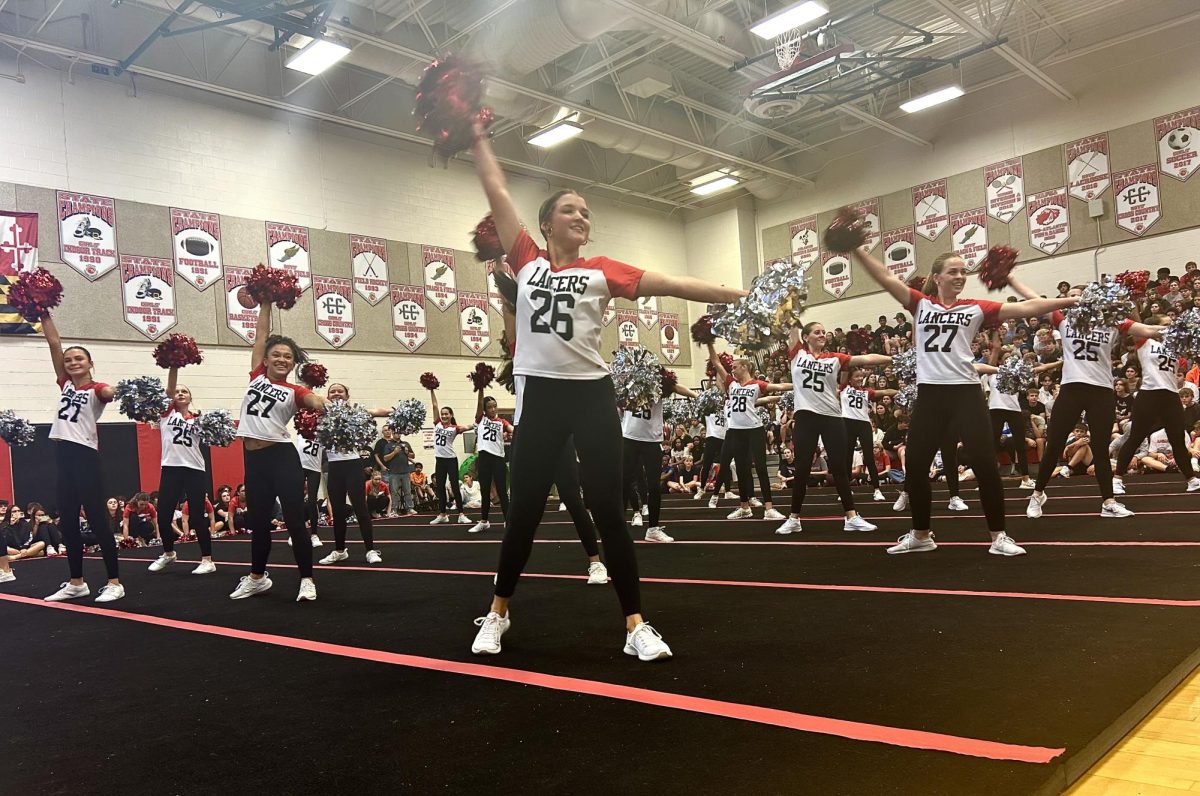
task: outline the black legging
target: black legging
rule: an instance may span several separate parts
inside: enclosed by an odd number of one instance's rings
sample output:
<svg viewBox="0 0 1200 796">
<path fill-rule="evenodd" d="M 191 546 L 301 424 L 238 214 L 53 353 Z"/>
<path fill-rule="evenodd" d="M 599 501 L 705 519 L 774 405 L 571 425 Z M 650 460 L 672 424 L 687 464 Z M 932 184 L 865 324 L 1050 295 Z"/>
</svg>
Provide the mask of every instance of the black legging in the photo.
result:
<svg viewBox="0 0 1200 796">
<path fill-rule="evenodd" d="M 1112 388 L 1082 383 L 1068 383 L 1061 386 L 1048 423 L 1045 448 L 1040 461 L 1035 489 L 1040 493 L 1044 491 L 1063 453 L 1066 441 L 1076 424 L 1085 413 L 1091 439 L 1097 441 L 1091 445 L 1096 479 L 1104 501 L 1115 498 L 1112 483 L 1113 473 L 1106 441 L 1110 439 L 1116 416 L 1116 396 Z"/>
<path fill-rule="evenodd" d="M 490 514 L 492 485 L 495 484 L 502 514 L 502 518 L 507 516 L 509 507 L 506 460 L 501 456 L 497 456 L 486 451 L 479 451 L 476 461 L 477 472 L 481 493 L 481 519 L 485 522 L 489 521 Z"/>
<path fill-rule="evenodd" d="M 366 551 L 374 550 L 372 521 L 365 497 L 366 477 L 364 470 L 364 460 L 357 458 L 350 460 L 330 460 L 327 465 L 328 469 L 327 490 L 333 516 L 333 524 L 336 550 L 344 551 L 346 546 L 347 524 L 348 519 L 347 498 L 354 511 L 357 523 Z"/>
<path fill-rule="evenodd" d="M 767 466 L 765 447 L 766 443 L 765 430 L 762 426 L 748 429 L 728 428 L 721 452 L 720 465 L 721 471 L 720 480 L 726 484 L 730 484 L 729 463 L 736 460 L 738 475 L 738 488 L 742 502 L 748 502 L 753 495 L 753 476 L 751 470 L 751 461 L 758 476 L 764 502 L 773 503 Z"/>
<path fill-rule="evenodd" d="M 1023 477 L 1028 477 L 1027 451 L 1025 441 L 1026 417 L 1024 412 L 991 408 L 989 412 L 991 420 L 993 443 L 994 448 L 999 449 L 1003 427 L 1007 422 L 1012 434 L 1012 450 L 1011 455 L 1019 473 Z"/>
<path fill-rule="evenodd" d="M 623 438 L 623 454 L 622 473 L 626 502 L 632 503 L 635 510 L 640 510 L 641 505 L 635 496 L 635 486 L 643 475 L 647 484 L 645 497 L 648 508 L 648 523 L 651 528 L 659 525 L 661 505 L 661 492 L 657 483 L 662 461 L 662 446 L 660 442 L 649 442 Z"/>
<path fill-rule="evenodd" d="M 165 554 L 173 552 L 175 537 L 171 524 L 174 509 L 179 503 L 182 496 L 187 499 L 189 527 L 196 534 L 202 557 L 210 557 L 212 553 L 211 539 L 207 513 L 205 512 L 207 475 L 205 471 L 181 466 L 164 466 L 161 470 L 159 489 L 159 499 L 158 528 Z"/>
<path fill-rule="evenodd" d="M 723 439 L 715 437 L 706 437 L 701 465 L 701 492 L 707 484 L 712 466 L 720 461 Z"/>
<path fill-rule="evenodd" d="M 46 521 L 38 524 L 36 531 L 33 532 L 33 541 L 41 541 L 49 547 L 53 547 L 57 548 L 63 545 L 62 536 L 54 523 L 50 521 Z"/>
<path fill-rule="evenodd" d="M 1190 455 L 1184 439 L 1185 424 L 1182 406 L 1177 393 L 1169 390 L 1150 390 L 1143 388 L 1136 395 L 1131 413 L 1132 421 L 1129 436 L 1118 453 L 1116 475 L 1123 476 L 1127 471 L 1130 463 L 1139 445 L 1158 429 L 1165 429 L 1177 467 L 1186 479 L 1190 479 L 1195 475 L 1190 462 Z"/>
<path fill-rule="evenodd" d="M 591 516 L 583 501 L 577 457 L 573 437 L 568 437 L 561 451 L 559 464 L 554 477 L 554 486 L 560 498 L 573 522 L 576 532 L 589 557 L 599 557 L 599 549 L 596 529 Z M 514 425 L 511 444 L 515 445 L 517 429 Z"/>
<path fill-rule="evenodd" d="M 298 453 L 293 445 L 286 443 L 277 443 L 255 450 L 244 448 L 244 466 L 247 501 L 247 524 L 252 534 L 251 550 L 252 556 L 251 574 L 264 575 L 270 555 L 275 499 L 279 499 L 285 524 L 292 542 L 292 550 L 301 578 L 311 578 L 313 573 L 313 556 L 309 533 L 305 526 L 303 489 L 304 477 Z"/>
<path fill-rule="evenodd" d="M 876 489 L 880 488 L 879 475 L 874 456 L 874 445 L 870 421 L 865 421 L 847 418 L 843 418 L 847 443 L 847 451 L 848 461 L 852 461 L 854 447 L 856 442 L 861 446 L 863 463 L 867 470 L 871 485 Z M 826 447 L 828 451 L 828 441 Z"/>
<path fill-rule="evenodd" d="M 458 477 L 459 465 L 457 457 L 449 458 L 437 457 L 435 466 L 434 487 L 439 503 L 439 514 L 446 514 L 448 506 L 446 484 L 449 479 L 450 488 L 460 514 L 464 512 L 464 508 Z"/>
<path fill-rule="evenodd" d="M 927 475 L 940 443 L 949 442 L 942 451 L 948 483 L 953 471 L 954 483 L 951 487 L 951 495 L 957 494 L 957 460 L 954 439 L 962 440 L 967 461 L 974 469 L 989 530 L 998 534 L 1005 531 L 1004 492 L 997 465 L 986 403 L 982 391 L 977 385 L 949 384 L 920 384 L 912 416 L 906 452 L 906 489 L 909 495 L 914 531 L 927 531 L 930 527 L 932 489 Z"/>
<path fill-rule="evenodd" d="M 528 376 L 523 393 L 521 432 L 513 446 L 513 490 L 499 562 L 495 596 L 510 598 L 532 550 L 534 535 L 546 509 L 546 500 L 562 457 L 561 453 L 572 434 L 580 462 L 586 503 L 590 507 L 605 547 L 607 566 L 625 616 L 641 612 L 639 579 L 635 553 L 622 511 L 621 434 L 612 379 L 582 380 L 556 379 Z"/>
<path fill-rule="evenodd" d="M 55 449 L 57 481 L 56 490 L 57 507 L 60 515 L 60 530 L 66 546 L 70 577 L 75 580 L 83 577 L 83 541 L 80 530 L 79 514 L 82 508 L 101 548 L 108 580 L 119 578 L 118 553 L 115 539 L 109 528 L 102 483 L 100 457 L 97 450 L 80 444 L 56 439 Z"/>
<path fill-rule="evenodd" d="M 319 524 L 319 491 L 322 473 L 308 469 L 303 469 L 305 492 L 305 502 L 304 506 L 305 516 L 311 533 L 316 534 Z"/>
<path fill-rule="evenodd" d="M 819 439 L 823 441 L 828 461 L 830 475 L 834 480 L 844 513 L 855 510 L 855 505 L 849 482 L 849 459 L 847 455 L 846 427 L 842 417 L 825 415 L 806 410 L 795 411 L 793 427 L 793 442 L 796 466 L 791 503 L 791 514 L 799 515 L 803 506 L 813 461 Z"/>
</svg>

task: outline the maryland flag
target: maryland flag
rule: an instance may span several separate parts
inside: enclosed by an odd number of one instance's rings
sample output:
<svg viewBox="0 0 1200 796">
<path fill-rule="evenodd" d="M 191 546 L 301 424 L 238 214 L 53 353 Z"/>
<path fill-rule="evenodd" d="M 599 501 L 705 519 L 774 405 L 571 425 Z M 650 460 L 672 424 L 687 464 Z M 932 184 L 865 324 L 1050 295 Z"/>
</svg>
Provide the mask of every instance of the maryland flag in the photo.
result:
<svg viewBox="0 0 1200 796">
<path fill-rule="evenodd" d="M 26 321 L 7 304 L 8 291 L 20 272 L 35 269 L 38 264 L 38 217 L 36 213 L 25 213 L 10 211 L 0 211 L 0 334 L 41 334 L 41 323 L 32 324 Z"/>
</svg>

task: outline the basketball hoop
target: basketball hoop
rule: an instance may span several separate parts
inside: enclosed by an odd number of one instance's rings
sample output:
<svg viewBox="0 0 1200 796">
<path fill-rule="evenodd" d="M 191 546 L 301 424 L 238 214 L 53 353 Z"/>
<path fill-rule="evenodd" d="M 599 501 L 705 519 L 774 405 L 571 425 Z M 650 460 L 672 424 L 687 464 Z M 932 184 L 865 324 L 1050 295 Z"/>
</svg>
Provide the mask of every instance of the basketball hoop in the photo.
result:
<svg viewBox="0 0 1200 796">
<path fill-rule="evenodd" d="M 779 35 L 776 39 L 775 52 L 779 69 L 783 71 L 791 67 L 800 53 L 803 43 L 802 35 L 804 31 L 800 28 L 794 28 Z"/>
</svg>

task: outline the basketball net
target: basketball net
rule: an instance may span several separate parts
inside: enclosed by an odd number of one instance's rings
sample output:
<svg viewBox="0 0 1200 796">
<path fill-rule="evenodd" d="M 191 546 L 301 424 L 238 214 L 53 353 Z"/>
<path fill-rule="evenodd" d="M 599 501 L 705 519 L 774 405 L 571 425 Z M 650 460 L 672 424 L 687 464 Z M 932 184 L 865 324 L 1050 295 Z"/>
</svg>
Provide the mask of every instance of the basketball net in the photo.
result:
<svg viewBox="0 0 1200 796">
<path fill-rule="evenodd" d="M 786 70 L 791 67 L 799 55 L 803 44 L 802 35 L 804 31 L 800 28 L 794 28 L 779 35 L 776 39 L 775 50 L 778 66 L 781 71 Z"/>
</svg>

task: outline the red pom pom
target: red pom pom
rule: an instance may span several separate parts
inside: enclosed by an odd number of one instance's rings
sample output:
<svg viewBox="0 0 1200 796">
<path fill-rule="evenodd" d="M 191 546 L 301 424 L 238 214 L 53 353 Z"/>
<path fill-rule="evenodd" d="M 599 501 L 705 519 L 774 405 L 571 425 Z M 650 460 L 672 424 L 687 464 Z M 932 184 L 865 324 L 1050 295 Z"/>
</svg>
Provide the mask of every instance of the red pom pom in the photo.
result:
<svg viewBox="0 0 1200 796">
<path fill-rule="evenodd" d="M 489 386 L 495 379 L 495 371 L 493 366 L 483 362 L 479 362 L 471 373 L 467 373 L 467 378 L 472 381 L 475 391 L 481 392 Z"/>
<path fill-rule="evenodd" d="M 995 246 L 990 248 L 984 261 L 979 276 L 980 280 L 991 291 L 998 291 L 1007 286 L 1009 273 L 1015 267 L 1019 251 L 1007 246 Z"/>
<path fill-rule="evenodd" d="M 51 310 L 60 304 L 63 290 L 61 283 L 45 268 L 37 268 L 31 271 L 22 272 L 17 280 L 9 289 L 7 303 L 24 318 L 31 323 L 40 321 L 49 315 Z"/>
<path fill-rule="evenodd" d="M 315 432 L 322 413 L 310 408 L 300 408 L 295 414 L 293 420 L 294 427 L 299 435 L 306 439 L 311 440 L 314 438 Z"/>
<path fill-rule="evenodd" d="M 678 381 L 677 375 L 672 371 L 660 366 L 660 377 L 662 385 L 662 392 L 664 397 L 672 393 Z"/>
<path fill-rule="evenodd" d="M 163 369 L 180 368 L 193 364 L 201 364 L 203 354 L 192 337 L 183 334 L 173 333 L 155 347 L 153 351 L 153 355 L 157 365 Z"/>
<path fill-rule="evenodd" d="M 498 262 L 505 253 L 501 244 L 492 214 L 488 213 L 477 225 L 473 234 L 473 245 L 476 251 L 476 260 L 483 262 L 493 260 Z"/>
<path fill-rule="evenodd" d="M 1144 298 L 1147 292 L 1150 275 L 1149 271 L 1133 271 L 1131 270 L 1120 273 L 1114 277 L 1114 282 L 1123 286 L 1129 290 L 1131 298 L 1136 301 Z"/>
<path fill-rule="evenodd" d="M 311 389 L 317 389 L 323 387 L 327 383 L 328 375 L 326 367 L 316 362 L 307 362 L 301 368 L 299 372 L 299 377 L 301 381 Z"/>
<path fill-rule="evenodd" d="M 826 230 L 823 238 L 826 249 L 838 253 L 848 253 L 867 243 L 868 231 L 863 216 L 849 207 L 843 207 L 839 211 Z"/>
<path fill-rule="evenodd" d="M 431 372 L 424 372 L 420 378 L 420 383 L 423 388 L 430 390 L 436 390 L 440 386 L 440 382 L 436 376 Z"/>
<path fill-rule="evenodd" d="M 868 353 L 871 341 L 871 337 L 869 333 L 860 328 L 849 331 L 846 335 L 846 344 L 849 351 L 852 355 L 859 355 Z"/>
<path fill-rule="evenodd" d="M 444 163 L 460 152 L 471 148 L 476 138 L 474 126 L 477 121 L 487 128 L 495 118 L 490 110 L 482 107 L 484 75 L 480 64 L 457 56 L 448 56 L 434 61 L 426 68 L 418 85 L 415 97 L 414 114 L 417 120 L 417 129 L 430 135 L 434 140 L 434 156 Z"/>
<path fill-rule="evenodd" d="M 927 277 L 919 274 L 915 274 L 906 279 L 906 285 L 910 288 L 922 293 L 924 293 L 925 284 Z"/>
<path fill-rule="evenodd" d="M 716 337 L 712 330 L 712 323 L 713 319 L 711 315 L 705 314 L 700 317 L 696 322 L 691 325 L 691 337 L 696 344 L 705 345 L 715 342 Z"/>
<path fill-rule="evenodd" d="M 294 307 L 301 293 L 298 280 L 295 274 L 287 270 L 271 268 L 260 263 L 252 271 L 246 282 L 246 290 L 258 304 L 273 303 L 283 311 Z"/>
<path fill-rule="evenodd" d="M 731 374 L 733 365 L 733 356 L 727 352 L 722 352 L 718 354 L 718 358 L 727 373 Z M 717 373 L 713 365 L 710 361 L 706 363 L 706 375 L 710 378 L 716 377 Z"/>
<path fill-rule="evenodd" d="M 138 546 L 138 541 L 137 537 L 128 536 L 130 537 L 122 537 L 117 544 L 120 549 L 136 549 Z"/>
</svg>

